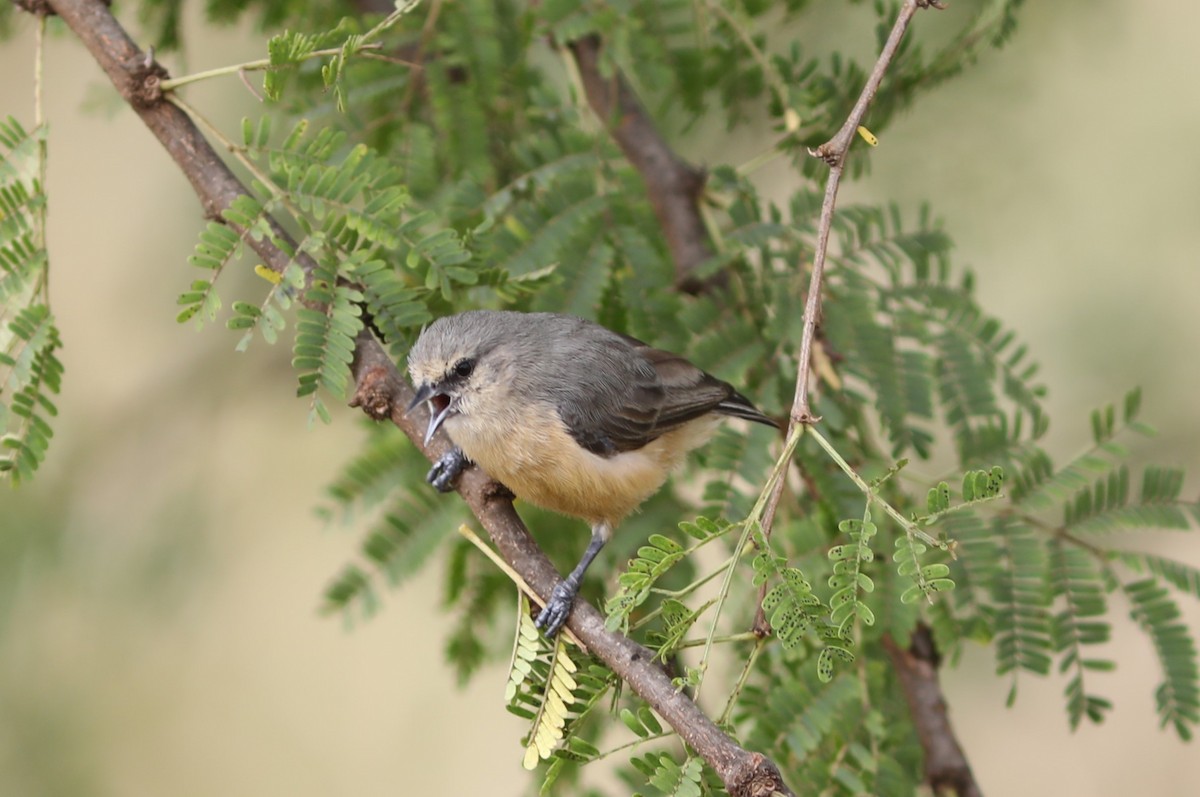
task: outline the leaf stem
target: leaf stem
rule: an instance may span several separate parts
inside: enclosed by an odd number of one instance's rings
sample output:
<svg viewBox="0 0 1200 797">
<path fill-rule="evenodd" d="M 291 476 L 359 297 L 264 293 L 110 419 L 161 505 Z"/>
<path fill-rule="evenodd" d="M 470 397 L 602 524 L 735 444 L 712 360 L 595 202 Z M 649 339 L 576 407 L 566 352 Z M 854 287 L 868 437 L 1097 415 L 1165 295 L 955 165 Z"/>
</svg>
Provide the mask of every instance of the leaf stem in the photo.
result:
<svg viewBox="0 0 1200 797">
<path fill-rule="evenodd" d="M 645 737 L 639 737 L 603 752 L 592 758 L 589 762 L 600 760 L 623 750 L 656 740 L 666 738 L 677 735 L 675 731 L 665 731 Z"/>
<path fill-rule="evenodd" d="M 745 663 L 727 699 L 725 707 L 717 721 L 718 726 L 726 724 L 744 688 L 754 664 L 767 643 L 767 637 L 760 637 L 752 631 L 724 638 L 720 641 L 736 641 L 742 639 L 754 639 L 756 643 Z"/>
<path fill-rule="evenodd" d="M 702 578 L 687 585 L 678 590 L 665 590 L 652 588 L 651 592 L 664 598 L 680 599 L 694 592 L 704 585 L 725 572 L 727 567 L 731 566 L 737 557 L 731 556 L 717 568 Z M 658 606 L 640 617 L 636 622 L 631 625 L 631 631 L 644 626 L 662 613 L 662 602 Z M 689 555 L 696 548 L 692 548 L 688 551 Z"/>
<path fill-rule="evenodd" d="M 545 603 L 541 598 L 515 570 L 506 562 L 465 523 L 459 526 L 457 530 L 459 534 L 470 542 L 514 582 L 522 592 L 540 607 L 544 607 Z M 564 626 L 561 630 L 560 634 L 566 634 L 568 639 L 580 649 L 586 652 L 586 646 L 572 633 L 570 629 Z"/>
<path fill-rule="evenodd" d="M 270 58 L 264 58 L 238 64 L 229 65 L 161 81 L 160 85 L 164 92 L 171 91 L 185 85 L 213 78 L 242 73 L 248 71 L 268 70 L 274 68 Z M 370 30 L 363 34 L 357 49 L 358 51 L 382 49 L 382 45 L 371 41 L 418 5 L 421 0 L 409 0 L 403 6 L 399 6 Z M 337 56 L 343 54 L 343 46 L 313 51 L 299 58 L 300 61 L 329 56 Z"/>
<path fill-rule="evenodd" d="M 752 631 L 738 633 L 720 636 L 713 639 L 713 644 L 723 644 L 747 641 L 755 641 L 760 638 Z M 677 645 L 678 649 L 682 649 L 698 647 L 707 644 L 707 638 L 697 638 L 684 641 Z"/>
<path fill-rule="evenodd" d="M 916 537 L 926 544 L 944 551 L 949 549 L 949 545 L 944 541 L 937 540 L 906 518 L 885 499 L 878 495 L 845 460 L 825 437 L 814 427 L 810 427 L 809 432 L 817 442 L 869 499 L 877 504 L 904 529 L 909 538 Z"/>
<path fill-rule="evenodd" d="M 161 87 L 164 92 L 177 89 L 185 85 L 210 79 L 252 71 L 267 70 L 289 66 L 293 64 L 273 65 L 270 58 L 263 58 L 251 61 L 223 66 L 161 81 Z M 315 58 L 337 55 L 341 52 L 341 47 L 313 51 L 303 56 L 300 60 L 309 60 Z M 381 45 L 377 44 L 364 45 L 364 49 L 379 49 Z"/>
<path fill-rule="evenodd" d="M 758 65 L 785 113 L 785 121 L 790 132 L 799 126 L 799 119 L 789 104 L 787 87 L 779 72 L 756 43 L 748 30 L 723 3 L 712 0 L 707 0 L 706 5 L 729 25 Z"/>
</svg>

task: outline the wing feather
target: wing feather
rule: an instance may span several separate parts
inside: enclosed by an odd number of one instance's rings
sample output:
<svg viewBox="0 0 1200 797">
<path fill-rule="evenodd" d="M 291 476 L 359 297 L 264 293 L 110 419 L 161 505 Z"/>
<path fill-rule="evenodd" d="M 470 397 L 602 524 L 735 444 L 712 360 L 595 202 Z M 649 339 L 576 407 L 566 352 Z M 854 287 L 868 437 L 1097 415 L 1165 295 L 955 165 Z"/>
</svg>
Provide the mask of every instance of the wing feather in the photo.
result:
<svg viewBox="0 0 1200 797">
<path fill-rule="evenodd" d="M 681 356 L 655 348 L 629 336 L 615 335 L 590 355 L 600 359 L 591 370 L 591 378 L 585 380 L 586 394 L 571 395 L 572 400 L 559 403 L 559 412 L 575 440 L 586 449 L 602 456 L 639 449 L 662 435 L 710 412 L 716 412 L 774 426 L 775 422 L 760 413 L 751 402 L 726 383 L 705 372 Z"/>
</svg>

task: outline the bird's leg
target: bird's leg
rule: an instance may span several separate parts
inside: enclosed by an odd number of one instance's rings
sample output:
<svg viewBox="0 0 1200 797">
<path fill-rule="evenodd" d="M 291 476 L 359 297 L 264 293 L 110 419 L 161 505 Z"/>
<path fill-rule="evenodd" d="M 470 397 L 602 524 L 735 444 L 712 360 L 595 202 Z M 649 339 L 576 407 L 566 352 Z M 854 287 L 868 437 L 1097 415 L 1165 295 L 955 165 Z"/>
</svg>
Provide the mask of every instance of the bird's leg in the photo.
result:
<svg viewBox="0 0 1200 797">
<path fill-rule="evenodd" d="M 553 638 L 565 622 L 569 615 L 587 569 L 612 534 L 612 527 L 604 520 L 593 525 L 591 540 L 580 561 L 565 580 L 558 583 L 553 590 L 549 599 L 535 621 L 536 626 L 543 629 L 547 637 Z"/>
<path fill-rule="evenodd" d="M 453 483 L 470 462 L 458 446 L 454 446 L 436 461 L 426 476 L 426 481 L 440 492 L 444 493 L 454 491 Z"/>
</svg>

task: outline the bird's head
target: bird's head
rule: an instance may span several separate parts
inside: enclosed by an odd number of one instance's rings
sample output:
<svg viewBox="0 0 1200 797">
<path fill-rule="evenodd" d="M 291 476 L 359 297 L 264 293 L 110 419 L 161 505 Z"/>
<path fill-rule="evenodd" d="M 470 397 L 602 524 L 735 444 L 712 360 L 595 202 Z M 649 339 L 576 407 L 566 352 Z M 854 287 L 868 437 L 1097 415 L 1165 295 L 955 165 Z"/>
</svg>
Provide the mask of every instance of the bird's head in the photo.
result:
<svg viewBox="0 0 1200 797">
<path fill-rule="evenodd" d="M 473 411 L 484 410 L 489 399 L 507 383 L 509 366 L 512 358 L 504 356 L 512 335 L 504 316 L 517 315 L 485 311 L 475 311 L 439 319 L 424 330 L 408 354 L 408 371 L 417 393 L 409 407 L 409 411 L 426 402 L 430 408 L 430 420 L 425 437 L 426 444 L 443 424 L 450 423 L 452 429 L 458 418 L 470 418 Z"/>
</svg>

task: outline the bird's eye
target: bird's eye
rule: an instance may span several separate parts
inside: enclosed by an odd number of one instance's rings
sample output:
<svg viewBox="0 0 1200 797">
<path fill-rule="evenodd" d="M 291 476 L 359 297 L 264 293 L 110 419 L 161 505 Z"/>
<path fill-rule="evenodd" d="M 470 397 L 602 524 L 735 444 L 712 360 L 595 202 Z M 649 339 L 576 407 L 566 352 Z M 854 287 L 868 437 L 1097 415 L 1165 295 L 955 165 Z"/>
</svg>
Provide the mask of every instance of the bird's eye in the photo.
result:
<svg viewBox="0 0 1200 797">
<path fill-rule="evenodd" d="M 473 371 L 475 364 L 474 360 L 467 358 L 460 360 L 454 365 L 453 370 L 458 377 L 465 378 L 469 377 Z"/>
</svg>

